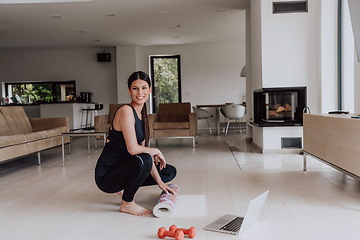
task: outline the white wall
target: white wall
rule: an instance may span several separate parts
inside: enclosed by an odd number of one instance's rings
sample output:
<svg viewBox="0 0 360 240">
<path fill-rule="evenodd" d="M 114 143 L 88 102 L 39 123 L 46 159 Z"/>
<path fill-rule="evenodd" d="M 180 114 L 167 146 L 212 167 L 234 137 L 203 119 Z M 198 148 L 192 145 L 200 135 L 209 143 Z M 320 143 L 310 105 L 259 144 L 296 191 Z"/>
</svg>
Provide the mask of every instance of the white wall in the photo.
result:
<svg viewBox="0 0 360 240">
<path fill-rule="evenodd" d="M 343 91 L 343 109 L 348 111 L 352 113 L 354 112 L 354 97 L 355 93 L 354 82 L 354 50 L 355 52 L 354 38 L 349 11 L 349 7 L 347 1 L 343 1 L 343 5 L 342 9 L 343 13 L 342 24 L 342 37 L 343 41 L 342 50 L 342 69 Z"/>
<path fill-rule="evenodd" d="M 355 41 L 356 49 L 354 49 L 354 65 L 351 64 L 353 63 L 348 62 L 350 66 L 354 68 L 354 71 L 349 74 L 354 74 L 353 82 L 354 86 L 353 91 L 351 89 L 351 94 L 353 94 L 353 96 L 354 112 L 359 114 L 360 112 L 360 94 L 359 96 L 360 88 L 360 64 L 359 60 L 360 52 L 360 27 L 359 20 L 360 16 L 359 12 L 360 6 L 359 1 L 355 0 L 346 0 L 348 1 L 343 0 L 344 4 L 349 6 L 351 8 L 349 8 L 351 16 L 351 32 L 352 36 L 355 36 Z"/>
<path fill-rule="evenodd" d="M 329 111 L 338 110 L 337 95 L 338 97 L 337 88 L 337 76 L 338 72 L 337 69 L 338 65 L 337 56 L 337 10 L 338 0 L 321 0 L 321 12 L 319 21 L 320 23 L 320 75 L 318 83 L 316 86 L 319 92 L 319 96 L 313 96 L 314 101 L 313 106 L 317 106 L 320 113 L 328 113 Z"/>
<path fill-rule="evenodd" d="M 357 55 L 355 54 L 356 55 L 354 61 L 355 62 L 354 67 L 354 85 L 355 93 L 356 93 L 354 97 L 355 106 L 354 107 L 354 112 L 360 114 L 360 93 L 359 95 L 360 89 L 360 62 L 358 62 Z"/>
<path fill-rule="evenodd" d="M 318 35 L 317 32 L 318 28 L 317 23 L 317 14 L 313 1 L 309 1 L 309 12 L 301 13 L 272 14 L 272 1 L 263 1 L 262 10 L 262 50 L 263 72 L 263 87 L 272 87 L 303 86 L 310 82 L 314 82 L 317 78 L 316 69 L 318 68 L 317 63 L 317 39 Z"/>
<path fill-rule="evenodd" d="M 119 47 L 117 49 L 118 58 L 122 58 L 122 60 L 118 60 L 117 69 L 119 75 L 118 79 L 119 97 L 118 95 L 119 102 L 129 101 L 126 90 L 127 78 L 134 70 L 134 66 L 133 61 L 129 64 L 121 64 L 121 62 L 126 62 L 128 58 L 132 61 L 136 52 L 136 70 L 140 70 L 149 73 L 149 57 L 152 55 L 180 55 L 181 61 L 181 76 L 182 98 L 182 102 L 189 102 L 193 105 L 204 104 L 218 104 L 230 102 L 241 103 L 246 95 L 246 87 L 245 78 L 240 77 L 241 68 L 245 65 L 246 58 L 245 43 L 245 35 L 243 42 L 214 43 L 204 44 L 195 44 L 168 46 L 159 46 L 137 47 L 135 49 Z M 206 122 L 202 120 L 199 124 L 199 128 L 206 128 Z M 215 123 L 213 119 L 210 126 L 215 128 Z M 213 109 L 208 110 L 215 114 Z"/>
<path fill-rule="evenodd" d="M 116 65 L 117 71 L 117 102 L 120 103 L 126 103 L 130 102 L 130 97 L 127 90 L 127 81 L 129 77 L 133 72 L 138 71 L 137 67 L 136 66 L 136 47 L 132 46 L 119 46 L 121 47 L 116 47 L 117 67 Z M 142 71 L 149 72 L 145 70 L 144 70 Z"/>
<path fill-rule="evenodd" d="M 250 45 L 251 53 L 251 64 L 250 73 L 252 84 L 252 91 L 256 89 L 262 88 L 263 84 L 262 83 L 262 39 L 262 10 L 261 4 L 262 0 L 253 0 L 249 3 L 251 3 L 250 15 L 251 41 L 251 47 Z"/>
<path fill-rule="evenodd" d="M 112 62 L 97 62 L 97 53 L 104 51 L 104 48 L 75 48 L 73 49 L 32 49 L 4 50 L 0 51 L 0 82 L 33 81 L 51 81 L 76 80 L 77 95 L 81 92 L 93 92 L 92 101 L 104 104 L 104 112 L 107 112 L 109 103 L 116 103 L 116 73 L 115 48 L 105 48 L 107 52 L 112 54 Z"/>
</svg>

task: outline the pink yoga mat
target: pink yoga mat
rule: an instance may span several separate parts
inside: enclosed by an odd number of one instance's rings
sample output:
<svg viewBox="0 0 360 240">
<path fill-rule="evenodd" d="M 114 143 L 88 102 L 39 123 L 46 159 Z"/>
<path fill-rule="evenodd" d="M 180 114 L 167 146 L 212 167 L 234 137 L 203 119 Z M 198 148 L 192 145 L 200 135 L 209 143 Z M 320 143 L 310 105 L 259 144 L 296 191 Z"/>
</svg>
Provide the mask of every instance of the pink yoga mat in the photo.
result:
<svg viewBox="0 0 360 240">
<path fill-rule="evenodd" d="M 174 184 L 169 184 L 168 186 L 173 190 L 175 194 L 171 194 L 171 193 L 168 194 L 163 191 L 160 196 L 156 204 L 153 209 L 153 212 L 154 216 L 159 217 L 166 217 L 171 215 L 175 206 L 176 200 L 179 194 L 180 190 L 179 186 L 178 186 Z"/>
</svg>

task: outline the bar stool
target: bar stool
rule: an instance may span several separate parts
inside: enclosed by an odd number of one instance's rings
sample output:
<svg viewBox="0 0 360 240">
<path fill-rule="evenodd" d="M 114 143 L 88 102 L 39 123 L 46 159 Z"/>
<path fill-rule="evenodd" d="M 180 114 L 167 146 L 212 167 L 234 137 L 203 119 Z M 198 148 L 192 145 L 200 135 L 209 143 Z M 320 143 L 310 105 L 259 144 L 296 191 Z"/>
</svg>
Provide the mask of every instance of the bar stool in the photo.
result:
<svg viewBox="0 0 360 240">
<path fill-rule="evenodd" d="M 94 126 L 92 125 L 94 117 L 98 111 L 101 115 L 102 114 L 103 104 L 95 104 L 95 106 L 94 108 L 82 109 L 81 126 L 81 128 L 86 130 L 90 130 L 94 129 Z M 85 124 L 83 124 L 84 112 L 86 117 L 85 121 Z"/>
<path fill-rule="evenodd" d="M 95 128 L 92 125 L 92 120 L 93 116 L 95 113 L 96 109 L 94 108 L 90 109 L 90 108 L 88 109 L 82 109 L 81 126 L 81 128 L 85 130 L 90 130 Z M 85 124 L 83 124 L 84 116 L 84 112 L 85 114 Z M 89 116 L 90 114 L 90 118 Z"/>
</svg>

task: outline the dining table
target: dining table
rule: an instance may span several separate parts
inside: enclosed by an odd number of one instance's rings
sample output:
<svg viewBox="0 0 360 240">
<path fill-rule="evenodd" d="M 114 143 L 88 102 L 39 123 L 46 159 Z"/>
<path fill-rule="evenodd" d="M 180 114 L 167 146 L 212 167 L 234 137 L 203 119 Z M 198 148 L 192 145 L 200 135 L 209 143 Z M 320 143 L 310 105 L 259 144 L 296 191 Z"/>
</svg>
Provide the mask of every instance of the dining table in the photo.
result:
<svg viewBox="0 0 360 240">
<path fill-rule="evenodd" d="M 225 102 L 224 104 L 211 104 L 199 105 L 195 105 L 199 108 L 215 108 L 216 110 L 215 116 L 216 124 L 216 134 L 219 135 L 220 135 L 220 108 L 224 106 L 226 106 Z"/>
<path fill-rule="evenodd" d="M 220 135 L 220 111 L 221 107 L 223 107 L 230 104 L 235 104 L 233 103 L 225 103 L 223 104 L 209 104 L 195 105 L 199 108 L 214 108 L 216 109 L 215 113 L 216 127 L 216 134 L 219 135 Z M 240 104 L 244 106 L 246 107 L 246 102 L 244 102 Z"/>
</svg>

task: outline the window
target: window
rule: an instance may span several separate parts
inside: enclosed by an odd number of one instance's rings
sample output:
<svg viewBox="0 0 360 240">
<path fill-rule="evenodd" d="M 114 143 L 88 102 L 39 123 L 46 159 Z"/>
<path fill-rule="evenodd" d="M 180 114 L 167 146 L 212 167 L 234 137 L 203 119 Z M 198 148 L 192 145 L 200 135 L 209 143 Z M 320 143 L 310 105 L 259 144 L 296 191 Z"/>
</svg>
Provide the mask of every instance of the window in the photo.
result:
<svg viewBox="0 0 360 240">
<path fill-rule="evenodd" d="M 5 92 L 7 100 L 7 104 L 35 104 L 46 103 L 67 102 L 71 102 L 75 101 L 76 91 L 76 81 L 62 81 L 60 82 L 23 82 L 5 83 Z"/>
<path fill-rule="evenodd" d="M 175 56 L 153 56 L 150 58 L 151 62 L 151 78 L 153 82 L 152 86 L 153 94 L 153 112 L 157 112 L 158 107 L 159 103 L 181 103 L 181 86 L 180 63 L 180 55 Z"/>
</svg>

